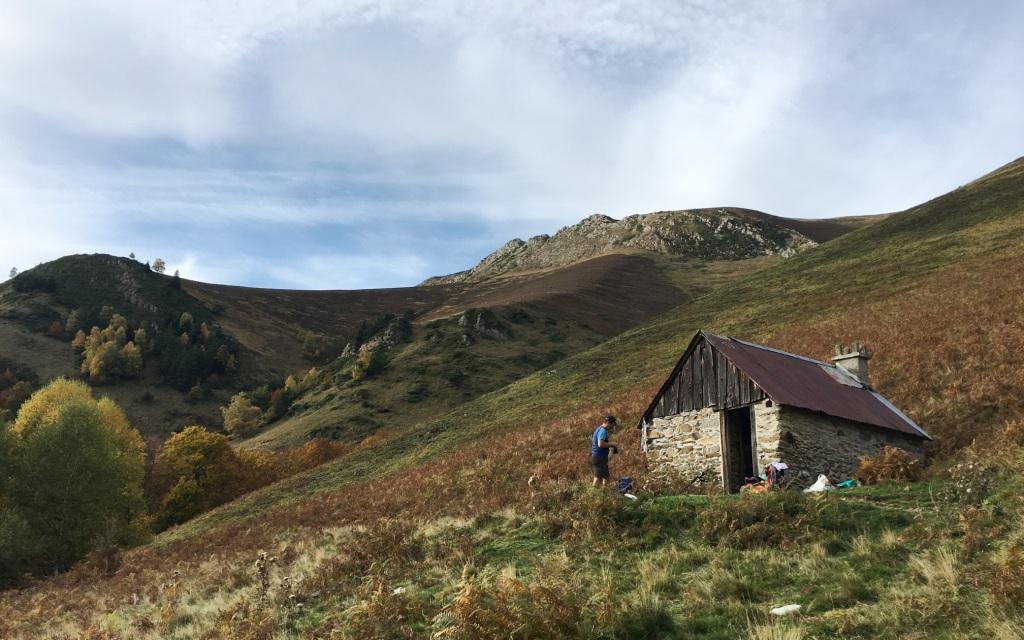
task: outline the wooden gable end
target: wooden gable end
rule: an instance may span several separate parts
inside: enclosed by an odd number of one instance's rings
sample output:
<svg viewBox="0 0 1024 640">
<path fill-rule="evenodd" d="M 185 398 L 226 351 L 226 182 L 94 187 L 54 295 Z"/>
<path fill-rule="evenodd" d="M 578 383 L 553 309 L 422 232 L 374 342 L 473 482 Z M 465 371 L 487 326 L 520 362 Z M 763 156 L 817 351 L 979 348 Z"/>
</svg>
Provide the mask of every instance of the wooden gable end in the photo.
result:
<svg viewBox="0 0 1024 640">
<path fill-rule="evenodd" d="M 701 334 L 698 334 L 690 345 L 644 416 L 645 420 L 711 407 L 721 410 L 744 406 L 764 399 L 766 395 L 750 378 L 733 364 Z"/>
</svg>

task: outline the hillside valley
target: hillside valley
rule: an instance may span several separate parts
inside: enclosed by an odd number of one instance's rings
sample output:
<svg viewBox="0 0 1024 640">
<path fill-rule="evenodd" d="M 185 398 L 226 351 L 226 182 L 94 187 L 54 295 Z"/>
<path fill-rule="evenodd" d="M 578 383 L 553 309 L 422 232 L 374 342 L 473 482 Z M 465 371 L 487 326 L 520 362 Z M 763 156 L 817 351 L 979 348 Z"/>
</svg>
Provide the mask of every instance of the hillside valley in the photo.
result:
<svg viewBox="0 0 1024 640">
<path fill-rule="evenodd" d="M 168 530 L 107 562 L 97 555 L 67 572 L 0 592 L 0 634 L 11 637 L 272 638 L 278 637 L 405 638 L 1019 638 L 1024 631 L 1020 574 L 1024 504 L 1017 486 L 1024 454 L 1024 381 L 1018 371 L 1024 345 L 1024 159 L 1019 159 L 947 194 L 832 237 L 822 237 L 787 258 L 782 243 L 773 254 L 711 261 L 629 248 L 560 267 L 517 261 L 416 290 L 416 296 L 451 290 L 451 298 L 417 308 L 375 307 L 362 342 L 386 347 L 387 364 L 361 379 L 351 366 L 360 326 L 329 335 L 342 344 L 286 415 L 243 444 L 274 447 L 339 424 L 359 427 L 336 435 L 358 442 L 337 459 L 241 497 Z M 696 330 L 745 338 L 821 359 L 838 343 L 867 342 L 873 350 L 872 385 L 936 437 L 928 467 L 916 476 L 820 495 L 784 490 L 760 495 L 704 495 L 648 474 L 634 424 Z M 613 474 L 634 478 L 636 501 L 586 487 L 588 440 L 601 415 L 621 417 Z M 282 293 L 263 293 L 232 318 L 228 302 L 218 316 L 228 336 L 248 314 L 271 318 Z M 272 351 L 244 346 L 256 339 L 238 335 L 243 367 L 272 366 Z M 406 412 L 386 395 L 399 388 L 411 402 L 421 381 L 426 412 Z M 464 362 L 466 390 L 437 380 Z M 800 603 L 800 614 L 776 619 L 770 608 Z M 585 315 L 601 299 L 608 323 Z M 265 330 L 284 337 L 292 327 L 268 321 Z M 355 401 L 368 403 L 359 413 L 344 413 Z M 378 421 L 373 426 L 354 423 L 357 414 Z M 327 336 L 329 313 L 314 328 Z"/>
<path fill-rule="evenodd" d="M 78 376 L 82 358 L 69 347 L 76 331 L 105 326 L 113 312 L 127 319 L 130 338 L 138 328 L 179 337 L 182 314 L 188 313 L 196 331 L 204 326 L 222 334 L 232 355 L 233 371 L 201 364 L 210 339 L 190 333 L 188 362 L 172 363 L 154 339 L 142 352 L 145 365 L 134 375 L 115 375 L 99 382 L 103 392 L 118 402 L 142 431 L 157 441 L 191 423 L 214 427 L 221 423 L 220 410 L 235 393 L 283 387 L 289 374 L 302 379 L 312 367 L 327 376 L 283 415 L 268 416 L 266 429 L 248 440 L 249 445 L 276 448 L 295 445 L 317 435 L 356 440 L 384 426 L 400 428 L 428 418 L 625 331 L 736 278 L 871 221 L 870 217 L 798 222 L 746 210 L 721 209 L 656 213 L 629 217 L 622 224 L 641 231 L 635 241 L 625 240 L 609 217 L 592 217 L 557 233 L 543 251 L 560 259 L 495 265 L 495 254 L 484 259 L 472 279 L 428 281 L 426 285 L 394 289 L 341 291 L 273 290 L 201 283 L 153 272 L 136 260 L 98 255 L 71 256 L 41 265 L 0 286 L 0 354 L 44 382 L 58 376 Z M 380 374 L 344 384 L 361 343 L 373 339 L 366 327 L 383 329 L 390 317 L 407 317 L 411 333 L 400 341 L 378 342 L 389 364 Z M 522 320 L 502 323 L 498 332 L 452 329 L 461 315 L 470 309 L 486 310 L 489 316 Z M 171 367 L 196 367 L 196 371 L 168 380 Z M 440 341 L 438 330 L 450 328 L 451 339 Z"/>
</svg>

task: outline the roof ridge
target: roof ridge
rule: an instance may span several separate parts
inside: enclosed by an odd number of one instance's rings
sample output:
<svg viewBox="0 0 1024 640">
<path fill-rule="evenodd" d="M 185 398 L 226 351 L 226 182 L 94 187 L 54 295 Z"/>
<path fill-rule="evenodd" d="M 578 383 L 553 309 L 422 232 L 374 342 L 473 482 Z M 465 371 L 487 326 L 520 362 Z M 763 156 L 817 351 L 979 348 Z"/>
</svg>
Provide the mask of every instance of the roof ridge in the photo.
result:
<svg viewBox="0 0 1024 640">
<path fill-rule="evenodd" d="M 854 386 L 866 390 L 872 391 L 870 385 L 865 384 L 847 370 L 834 363 L 829 363 L 798 354 L 732 337 L 727 338 L 744 345 L 790 357 L 807 362 L 832 370 L 850 382 L 850 386 Z"/>
<path fill-rule="evenodd" d="M 736 338 L 730 336 L 726 339 L 748 346 L 768 351 L 798 359 L 815 364 L 832 368 L 838 368 L 836 364 L 831 364 L 802 355 L 763 345 Z"/>
</svg>

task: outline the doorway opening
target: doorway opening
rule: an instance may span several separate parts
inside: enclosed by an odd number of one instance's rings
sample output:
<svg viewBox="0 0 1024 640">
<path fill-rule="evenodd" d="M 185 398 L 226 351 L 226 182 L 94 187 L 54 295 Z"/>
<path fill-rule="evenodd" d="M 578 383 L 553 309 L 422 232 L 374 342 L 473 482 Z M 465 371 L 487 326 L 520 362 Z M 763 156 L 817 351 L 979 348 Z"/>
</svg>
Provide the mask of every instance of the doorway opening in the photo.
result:
<svg viewBox="0 0 1024 640">
<path fill-rule="evenodd" d="M 735 409 L 725 410 L 724 415 L 724 458 L 726 489 L 730 492 L 737 492 L 744 485 L 746 478 L 756 476 L 755 457 L 755 436 L 752 426 L 752 409 L 748 406 Z"/>
</svg>

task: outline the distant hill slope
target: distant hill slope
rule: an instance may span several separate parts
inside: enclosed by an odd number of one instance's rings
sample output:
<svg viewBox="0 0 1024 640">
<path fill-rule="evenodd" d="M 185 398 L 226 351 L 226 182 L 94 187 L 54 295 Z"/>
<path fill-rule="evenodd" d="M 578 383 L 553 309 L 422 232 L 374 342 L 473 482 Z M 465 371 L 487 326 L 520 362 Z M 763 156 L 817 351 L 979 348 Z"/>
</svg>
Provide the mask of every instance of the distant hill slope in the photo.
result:
<svg viewBox="0 0 1024 640">
<path fill-rule="evenodd" d="M 742 208 L 717 208 L 658 212 L 629 216 L 619 221 L 597 213 L 574 225 L 562 228 L 554 236 L 540 235 L 527 240 L 513 239 L 468 270 L 425 280 L 425 286 L 465 282 L 477 282 L 507 274 L 568 265 L 607 253 L 633 249 L 660 254 L 680 256 L 701 260 L 723 260 L 768 255 L 788 256 L 818 243 L 833 239 L 877 218 L 866 217 L 814 220 L 792 220 Z"/>
<path fill-rule="evenodd" d="M 220 309 L 220 321 L 243 345 L 268 367 L 286 373 L 309 367 L 313 362 L 303 355 L 301 333 L 307 330 L 325 338 L 335 346 L 337 351 L 354 336 L 362 322 L 384 314 L 399 314 L 409 311 L 425 313 L 444 303 L 452 295 L 458 293 L 459 288 L 442 288 L 430 289 L 419 287 L 355 290 L 294 290 L 255 288 L 185 281 L 184 289 L 208 305 Z"/>
<path fill-rule="evenodd" d="M 88 334 L 92 326 L 104 326 L 112 312 L 126 317 L 133 328 L 147 330 L 151 344 L 166 330 L 176 339 L 182 313 L 189 314 L 195 326 L 217 327 L 217 313 L 183 290 L 179 279 L 154 272 L 136 260 L 100 254 L 67 256 L 31 269 L 0 285 L 0 356 L 27 367 L 43 382 L 58 376 L 79 377 L 82 357 L 72 349 L 70 342 L 79 329 Z M 219 421 L 218 406 L 229 397 L 227 390 L 209 388 L 207 394 L 186 403 L 182 391 L 169 384 L 163 384 L 159 356 L 147 353 L 145 366 L 138 378 L 117 380 L 101 385 L 101 392 L 117 401 L 146 435 L 164 437 L 176 427 L 195 423 L 214 424 Z M 243 378 L 258 364 L 241 357 Z"/>
<path fill-rule="evenodd" d="M 37 267 L 0 286 L 0 355 L 29 368 L 44 381 L 57 375 L 77 375 L 80 359 L 69 347 L 75 330 L 105 325 L 102 316 L 114 312 L 126 316 L 133 327 L 172 331 L 185 311 L 199 324 L 218 328 L 237 348 L 238 372 L 202 382 L 201 393 L 183 394 L 193 382 L 164 385 L 165 358 L 154 351 L 141 378 L 108 381 L 103 390 L 124 406 L 144 432 L 159 437 L 188 424 L 219 425 L 218 407 L 238 389 L 248 389 L 316 365 L 336 369 L 344 365 L 332 361 L 364 326 L 383 316 L 410 314 L 420 336 L 430 324 L 456 318 L 468 309 L 521 310 L 537 320 L 560 324 L 561 344 L 544 347 L 529 331 L 493 350 L 477 344 L 467 351 L 478 374 L 460 388 L 434 387 L 429 401 L 422 398 L 424 371 L 445 372 L 462 349 L 429 356 L 450 363 L 437 369 L 419 359 L 428 357 L 425 351 L 392 354 L 396 367 L 385 377 L 365 383 L 392 413 L 386 419 L 368 416 L 367 400 L 337 393 L 327 404 L 303 402 L 277 427 L 260 442 L 293 443 L 315 434 L 360 434 L 377 425 L 401 426 L 432 417 L 442 411 L 640 324 L 727 281 L 815 244 L 796 227 L 819 239 L 842 232 L 849 223 L 789 221 L 745 210 L 717 210 L 698 213 L 653 214 L 628 219 L 638 233 L 632 240 L 613 230 L 622 226 L 589 219 L 556 235 L 539 255 L 557 250 L 568 259 L 535 261 L 536 268 L 501 274 L 505 277 L 428 286 L 356 291 L 306 291 L 263 289 L 193 282 L 156 273 L 135 260 L 102 255 L 69 256 Z M 53 332 L 53 325 L 69 326 L 74 314 L 76 329 Z"/>
<path fill-rule="evenodd" d="M 272 449 L 297 444 L 315 435 L 354 440 L 383 428 L 393 431 L 448 412 L 451 408 L 508 384 L 689 301 L 734 278 L 782 259 L 773 257 L 703 263 L 644 253 L 607 255 L 560 268 L 488 281 L 469 286 L 424 287 L 428 290 L 447 289 L 449 296 L 441 305 L 414 319 L 409 336 L 387 347 L 387 365 L 380 373 L 358 381 L 351 378 L 355 350 L 321 366 L 322 382 L 296 402 L 288 414 L 242 444 Z M 480 315 L 494 320 L 478 322 Z"/>
</svg>

